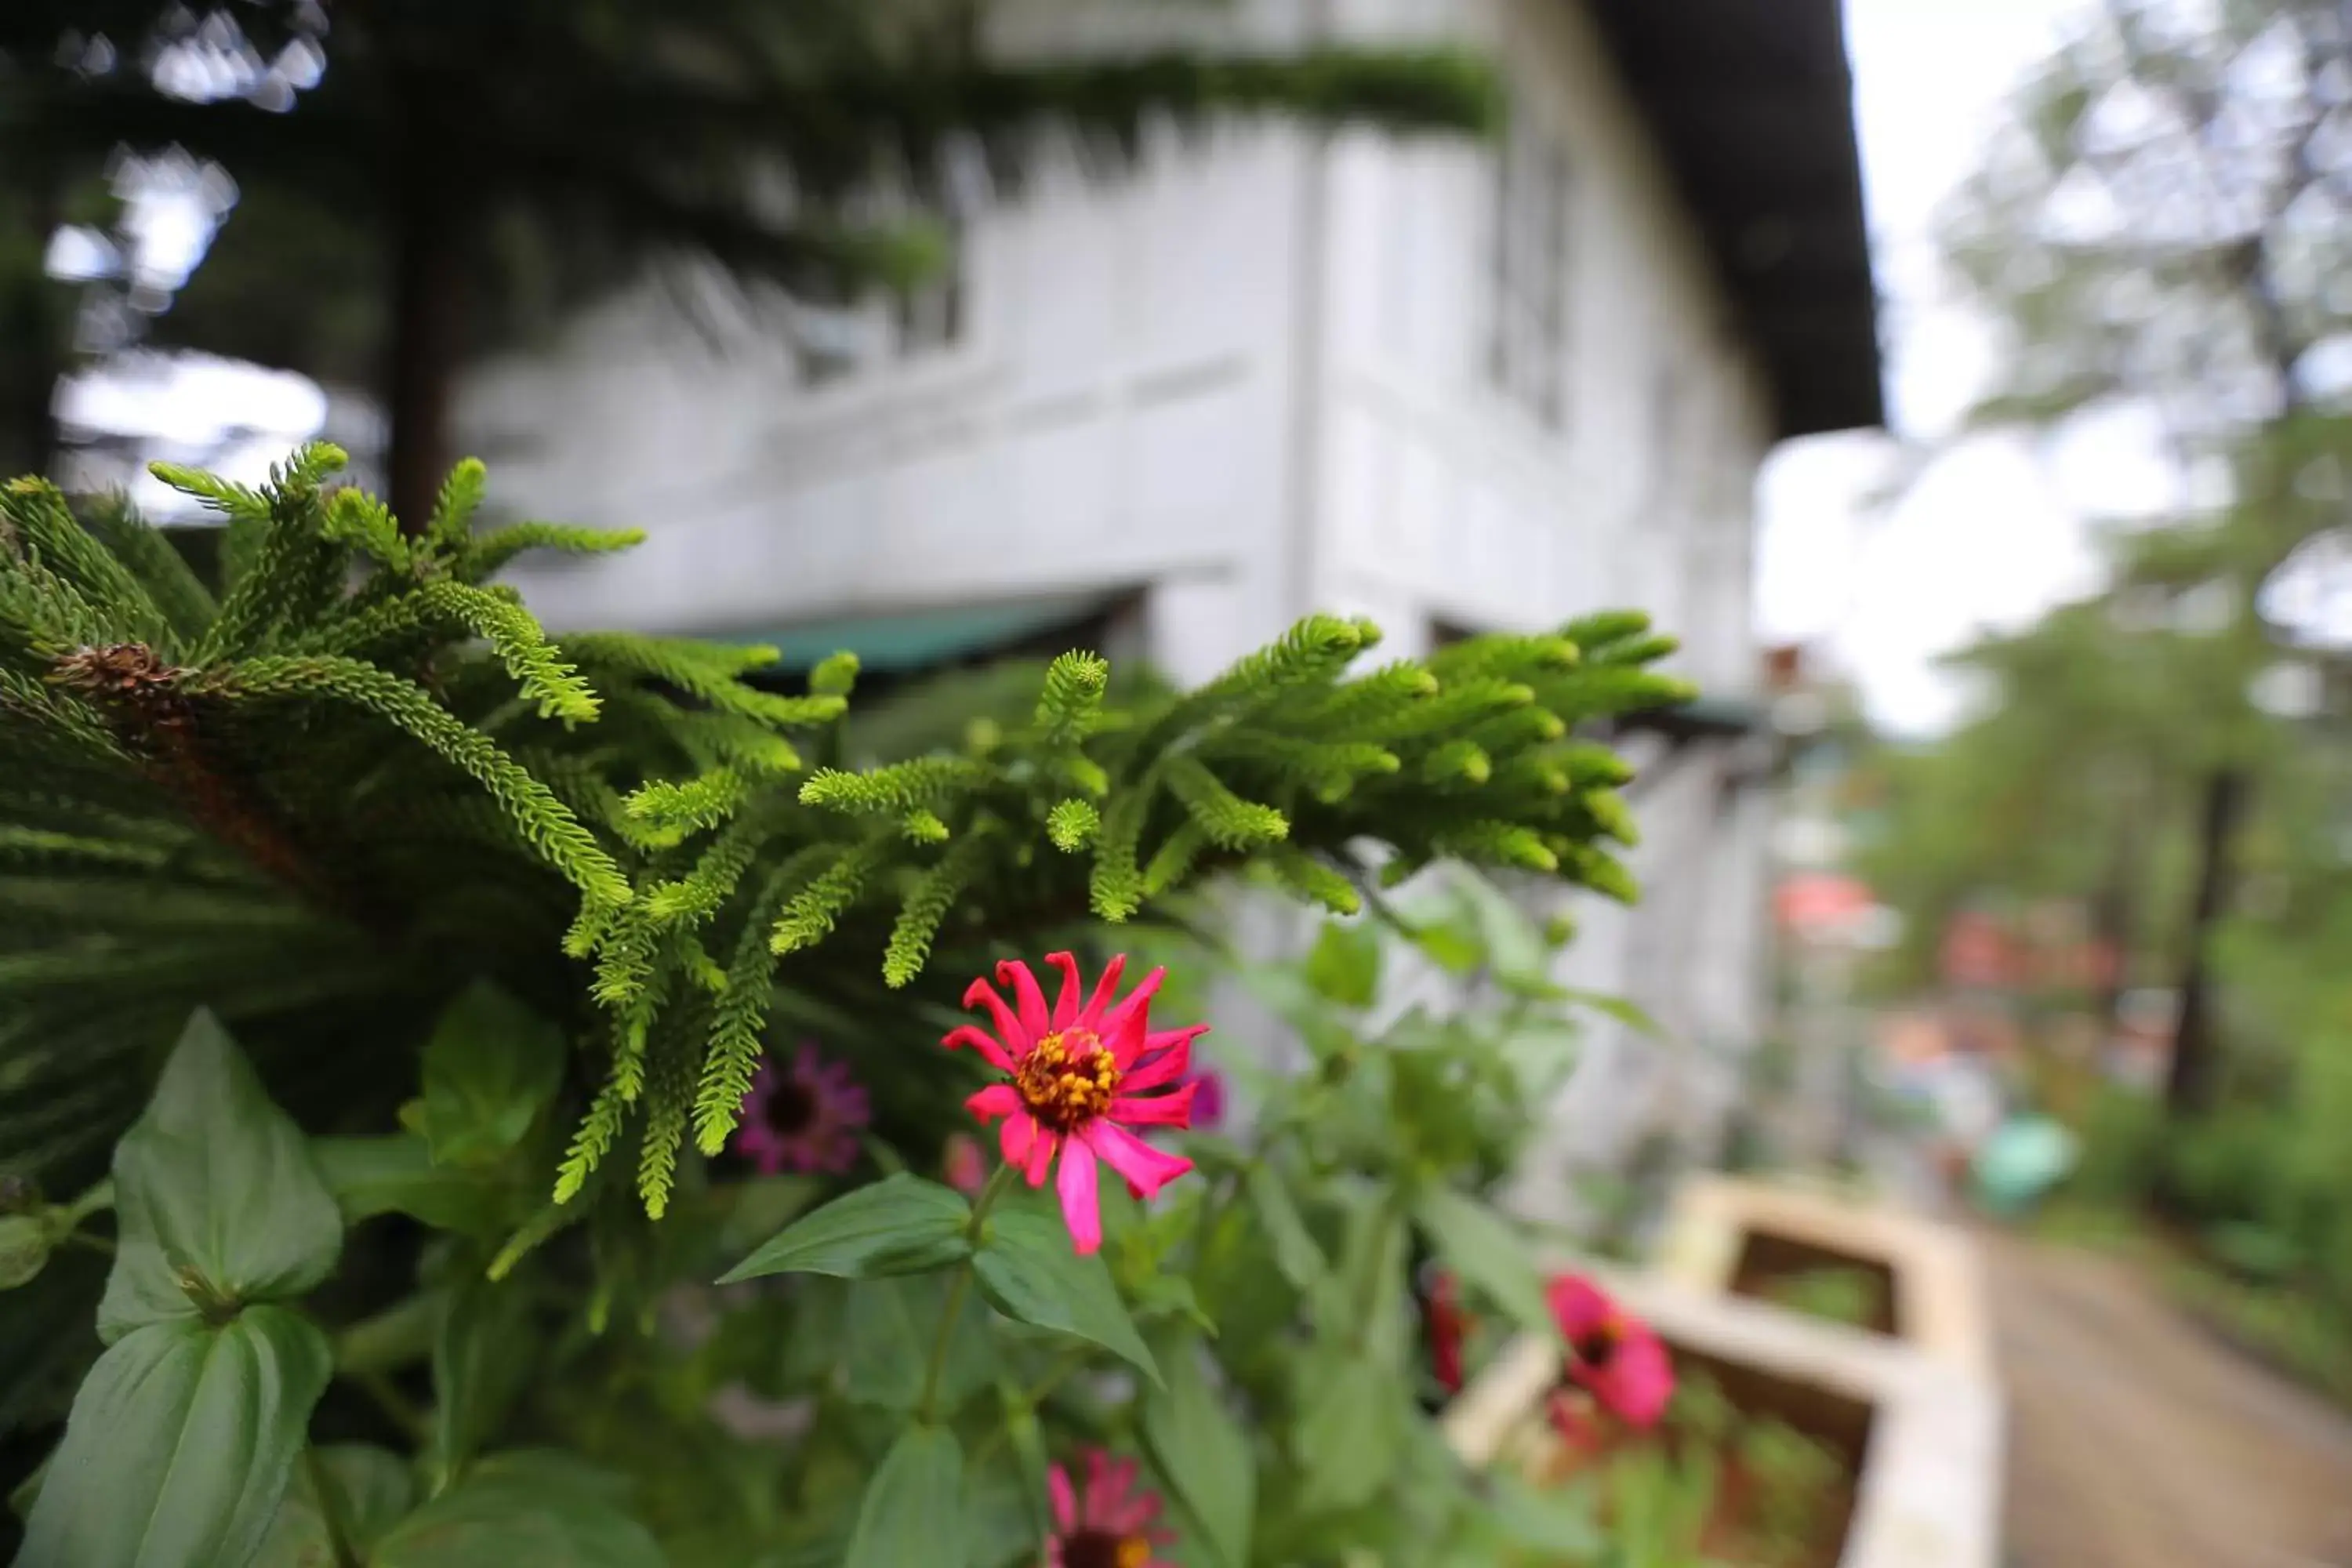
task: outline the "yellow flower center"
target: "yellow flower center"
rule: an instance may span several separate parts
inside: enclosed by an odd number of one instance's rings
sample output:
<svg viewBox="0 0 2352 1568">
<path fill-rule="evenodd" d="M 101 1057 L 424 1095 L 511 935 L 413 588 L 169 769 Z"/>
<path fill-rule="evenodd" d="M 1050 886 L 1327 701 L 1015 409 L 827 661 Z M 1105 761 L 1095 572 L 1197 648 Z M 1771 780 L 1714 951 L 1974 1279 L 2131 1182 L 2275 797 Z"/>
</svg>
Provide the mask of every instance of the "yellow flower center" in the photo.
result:
<svg viewBox="0 0 2352 1568">
<path fill-rule="evenodd" d="M 1066 1538 L 1063 1543 L 1064 1568 L 1142 1568 L 1151 1557 L 1151 1542 L 1143 1535 L 1118 1536 L 1106 1531 L 1086 1528 Z"/>
<path fill-rule="evenodd" d="M 1596 1370 L 1603 1369 L 1612 1362 L 1624 1337 L 1623 1326 L 1618 1319 L 1612 1317 L 1604 1320 L 1575 1342 L 1573 1348 L 1580 1361 Z"/>
<path fill-rule="evenodd" d="M 1027 1110 L 1042 1124 L 1060 1133 L 1076 1130 L 1108 1110 L 1121 1076 L 1113 1057 L 1092 1031 L 1075 1028 L 1044 1037 L 1018 1064 L 1013 1083 Z M 1129 1568 L 1123 1559 L 1115 1568 Z"/>
</svg>

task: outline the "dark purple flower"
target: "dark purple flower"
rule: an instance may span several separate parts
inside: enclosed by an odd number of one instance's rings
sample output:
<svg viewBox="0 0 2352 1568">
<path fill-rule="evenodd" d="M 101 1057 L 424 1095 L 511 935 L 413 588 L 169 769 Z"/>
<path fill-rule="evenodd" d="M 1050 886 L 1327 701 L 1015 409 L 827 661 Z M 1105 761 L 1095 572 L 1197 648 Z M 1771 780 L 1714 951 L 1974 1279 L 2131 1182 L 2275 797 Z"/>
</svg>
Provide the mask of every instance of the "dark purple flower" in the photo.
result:
<svg viewBox="0 0 2352 1568">
<path fill-rule="evenodd" d="M 771 1059 L 763 1061 L 744 1100 L 741 1121 L 732 1142 L 736 1152 L 752 1160 L 763 1173 L 775 1174 L 787 1168 L 803 1173 L 844 1173 L 855 1163 L 859 1151 L 857 1133 L 872 1119 L 867 1093 L 844 1063 L 824 1061 L 813 1044 L 803 1043 L 789 1069 Z"/>
</svg>

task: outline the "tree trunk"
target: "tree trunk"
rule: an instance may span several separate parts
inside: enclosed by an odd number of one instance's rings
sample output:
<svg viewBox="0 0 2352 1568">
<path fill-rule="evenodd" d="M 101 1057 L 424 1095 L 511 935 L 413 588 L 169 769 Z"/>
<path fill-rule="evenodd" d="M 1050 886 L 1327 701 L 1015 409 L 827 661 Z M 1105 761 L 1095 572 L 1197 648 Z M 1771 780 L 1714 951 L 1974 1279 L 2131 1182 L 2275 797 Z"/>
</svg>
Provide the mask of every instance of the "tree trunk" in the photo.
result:
<svg viewBox="0 0 2352 1568">
<path fill-rule="evenodd" d="M 423 172 L 411 176 L 397 213 L 393 310 L 388 325 L 385 479 L 389 502 L 404 531 L 412 535 L 424 531 L 451 461 L 453 399 L 465 350 L 467 272 L 460 213 L 433 177 L 436 159 L 411 157 Z"/>
<path fill-rule="evenodd" d="M 2144 850 L 2127 817 L 2118 836 L 2115 860 L 2092 902 L 2090 930 L 2094 952 L 2106 966 L 2097 978 L 2094 1004 L 2102 1051 L 2114 1037 L 2120 1022 L 2122 998 L 2126 982 L 2133 921 L 2134 874 Z"/>
<path fill-rule="evenodd" d="M 2219 767 L 2206 781 L 2198 840 L 2198 877 L 2186 947 L 2172 1058 L 2166 1085 L 2166 1112 L 2175 1121 L 2200 1116 L 2211 1108 L 2218 1089 L 2218 1043 L 2212 1028 L 2209 957 L 2211 933 L 2227 903 L 2231 850 L 2249 785 L 2245 774 L 2233 765 Z"/>
</svg>

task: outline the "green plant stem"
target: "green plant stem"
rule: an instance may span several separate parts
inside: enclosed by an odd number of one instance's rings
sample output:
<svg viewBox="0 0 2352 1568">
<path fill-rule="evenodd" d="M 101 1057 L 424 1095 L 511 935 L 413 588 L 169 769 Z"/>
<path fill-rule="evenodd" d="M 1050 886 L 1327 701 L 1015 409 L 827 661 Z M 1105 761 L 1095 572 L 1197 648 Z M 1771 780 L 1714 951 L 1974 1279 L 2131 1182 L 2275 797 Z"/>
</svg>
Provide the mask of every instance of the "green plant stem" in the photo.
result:
<svg viewBox="0 0 2352 1568">
<path fill-rule="evenodd" d="M 1086 1363 L 1086 1352 L 1074 1351 L 1065 1353 L 1036 1385 L 1024 1393 L 1014 1389 L 1008 1381 L 1000 1381 L 1000 1390 L 1009 1410 L 1016 1406 L 1034 1413 L 1067 1377 Z M 1006 1440 L 1010 1428 L 1009 1423 L 991 1432 L 974 1450 L 971 1464 L 975 1470 L 992 1454 L 999 1444 Z"/>
<path fill-rule="evenodd" d="M 952 1333 L 972 1279 L 972 1265 L 969 1257 L 956 1268 L 929 1360 L 919 1407 L 919 1418 L 929 1425 L 940 1420 L 939 1398 Z M 975 1250 L 982 1243 L 985 1216 L 1015 1173 L 1013 1166 L 1006 1163 L 998 1166 L 975 1201 L 965 1228 L 966 1239 Z"/>
<path fill-rule="evenodd" d="M 389 1418 L 412 1440 L 421 1445 L 430 1438 L 430 1426 L 416 1406 L 402 1394 L 384 1373 L 372 1369 L 352 1373 L 350 1380 L 372 1396 Z"/>
<path fill-rule="evenodd" d="M 304 1444 L 303 1460 L 329 1542 L 335 1568 L 362 1568 L 362 1560 L 351 1542 L 348 1522 L 342 1516 L 341 1500 L 314 1445 Z"/>
<path fill-rule="evenodd" d="M 69 1233 L 61 1238 L 60 1245 L 79 1246 L 108 1257 L 113 1257 L 117 1251 L 116 1244 L 109 1238 L 83 1232 L 77 1231 Z"/>
</svg>

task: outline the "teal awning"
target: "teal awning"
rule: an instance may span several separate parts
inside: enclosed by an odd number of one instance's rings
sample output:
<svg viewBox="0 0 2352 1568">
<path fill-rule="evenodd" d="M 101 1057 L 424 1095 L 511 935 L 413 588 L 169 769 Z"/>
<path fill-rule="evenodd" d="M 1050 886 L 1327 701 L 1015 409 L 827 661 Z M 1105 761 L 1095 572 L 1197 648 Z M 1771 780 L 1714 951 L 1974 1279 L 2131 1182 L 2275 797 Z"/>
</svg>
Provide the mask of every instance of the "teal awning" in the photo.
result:
<svg viewBox="0 0 2352 1568">
<path fill-rule="evenodd" d="M 879 672 L 925 669 L 1018 643 L 1033 636 L 1097 614 L 1111 601 L 1108 595 L 1093 595 L 814 622 L 728 637 L 730 642 L 768 644 L 778 647 L 783 668 L 804 669 L 839 650 L 854 652 L 864 668 Z"/>
</svg>

